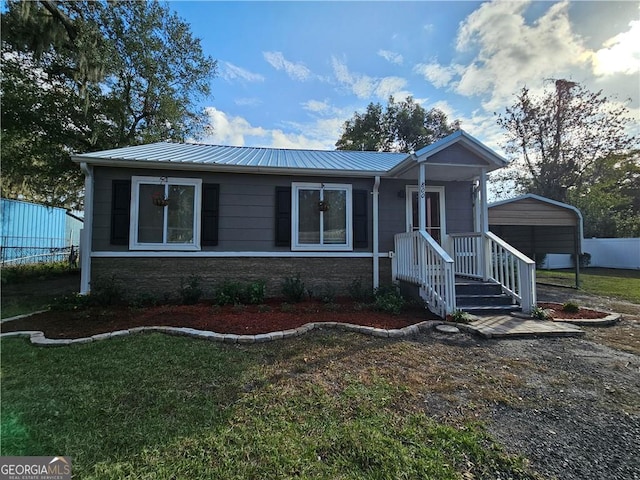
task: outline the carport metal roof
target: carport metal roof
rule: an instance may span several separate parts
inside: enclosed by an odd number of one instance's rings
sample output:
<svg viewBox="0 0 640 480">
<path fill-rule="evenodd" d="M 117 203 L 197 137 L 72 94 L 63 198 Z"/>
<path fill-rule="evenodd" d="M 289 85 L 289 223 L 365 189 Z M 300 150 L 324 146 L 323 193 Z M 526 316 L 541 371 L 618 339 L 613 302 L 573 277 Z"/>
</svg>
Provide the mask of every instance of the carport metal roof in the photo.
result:
<svg viewBox="0 0 640 480">
<path fill-rule="evenodd" d="M 573 206 L 534 194 L 528 194 L 488 205 L 489 226 L 492 231 L 526 254 L 535 257 L 535 253 L 574 253 L 576 260 L 580 257 L 583 234 L 583 220 L 580 211 Z M 579 286 L 579 261 L 575 261 L 576 286 Z"/>
</svg>

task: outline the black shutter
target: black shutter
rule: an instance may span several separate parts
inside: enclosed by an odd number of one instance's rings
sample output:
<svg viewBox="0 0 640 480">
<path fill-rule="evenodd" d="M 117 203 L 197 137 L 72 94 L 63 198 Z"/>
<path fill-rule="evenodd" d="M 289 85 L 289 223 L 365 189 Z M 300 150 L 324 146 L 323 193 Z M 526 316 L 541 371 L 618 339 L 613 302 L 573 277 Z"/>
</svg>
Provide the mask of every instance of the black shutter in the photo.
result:
<svg viewBox="0 0 640 480">
<path fill-rule="evenodd" d="M 353 190 L 353 224 L 354 246 L 356 248 L 364 248 L 368 247 L 368 202 L 369 192 L 366 190 Z"/>
<path fill-rule="evenodd" d="M 111 222 L 110 243 L 114 245 L 129 245 L 130 216 L 131 188 L 131 180 L 112 180 Z"/>
<path fill-rule="evenodd" d="M 202 198 L 201 221 L 201 246 L 213 246 L 218 245 L 219 201 L 219 184 L 205 184 L 202 185 Z"/>
<path fill-rule="evenodd" d="M 291 246 L 291 187 L 276 187 L 276 195 L 275 236 L 275 246 Z"/>
</svg>

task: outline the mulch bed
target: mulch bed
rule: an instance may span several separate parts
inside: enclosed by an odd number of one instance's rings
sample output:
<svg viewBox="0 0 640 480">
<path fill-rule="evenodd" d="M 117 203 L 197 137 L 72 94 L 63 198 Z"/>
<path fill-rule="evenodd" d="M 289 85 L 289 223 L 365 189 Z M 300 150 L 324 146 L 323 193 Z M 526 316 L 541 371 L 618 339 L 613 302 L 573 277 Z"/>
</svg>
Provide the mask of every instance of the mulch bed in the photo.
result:
<svg viewBox="0 0 640 480">
<path fill-rule="evenodd" d="M 207 303 L 192 305 L 167 305 L 138 309 L 119 306 L 86 308 L 72 311 L 50 311 L 13 321 L 2 323 L 0 327 L 2 333 L 26 330 L 44 331 L 46 338 L 57 339 L 80 338 L 97 334 L 143 326 L 162 326 L 185 327 L 216 332 L 250 335 L 293 329 L 312 322 L 341 322 L 387 329 L 401 328 L 430 319 L 439 319 L 425 309 L 412 309 L 397 316 L 376 311 L 369 307 L 344 300 L 331 304 L 309 301 L 296 304 L 285 304 L 280 300 L 271 300 L 263 305 L 232 305 L 220 306 Z"/>
<path fill-rule="evenodd" d="M 562 310 L 562 304 L 556 303 L 538 303 L 538 306 L 546 310 L 553 310 L 552 319 L 596 319 L 603 318 L 609 315 L 609 313 L 583 308 L 579 308 L 578 312 L 567 312 Z"/>
</svg>

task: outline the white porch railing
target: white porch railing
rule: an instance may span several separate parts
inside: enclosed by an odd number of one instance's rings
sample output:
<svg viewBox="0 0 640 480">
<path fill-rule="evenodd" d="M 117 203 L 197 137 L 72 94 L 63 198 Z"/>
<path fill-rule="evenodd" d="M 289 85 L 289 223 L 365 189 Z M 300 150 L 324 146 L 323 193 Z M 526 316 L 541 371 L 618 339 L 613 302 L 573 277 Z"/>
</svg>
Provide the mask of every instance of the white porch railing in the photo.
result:
<svg viewBox="0 0 640 480">
<path fill-rule="evenodd" d="M 455 292 L 454 261 L 431 236 L 424 232 L 416 231 L 395 235 L 395 243 L 394 270 L 396 279 L 405 281 L 419 286 L 421 296 L 427 303 L 429 309 L 436 314 L 444 318 L 449 313 L 454 312 L 456 307 Z"/>
<path fill-rule="evenodd" d="M 504 292 L 512 296 L 514 302 L 520 304 L 524 313 L 530 313 L 532 308 L 536 303 L 535 278 L 535 262 L 491 232 L 486 233 L 452 234 L 455 264 L 455 274 L 469 277 L 495 281 L 501 285 Z"/>
</svg>

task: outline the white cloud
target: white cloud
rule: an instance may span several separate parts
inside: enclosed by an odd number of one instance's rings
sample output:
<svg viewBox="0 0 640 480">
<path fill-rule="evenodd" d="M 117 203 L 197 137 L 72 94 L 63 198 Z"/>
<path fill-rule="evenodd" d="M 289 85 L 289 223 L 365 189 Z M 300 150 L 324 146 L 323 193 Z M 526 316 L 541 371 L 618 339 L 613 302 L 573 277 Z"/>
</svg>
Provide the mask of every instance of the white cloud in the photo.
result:
<svg viewBox="0 0 640 480">
<path fill-rule="evenodd" d="M 419 64 L 414 67 L 414 71 L 424 76 L 424 78 L 433 84 L 437 88 L 448 86 L 455 77 L 464 71 L 464 66 L 456 64 L 447 65 L 442 65 L 436 62 L 433 62 L 428 64 Z"/>
<path fill-rule="evenodd" d="M 400 54 L 392 51 L 380 49 L 377 53 L 380 56 L 391 63 L 397 64 L 398 65 L 402 65 L 403 61 L 403 56 Z"/>
<path fill-rule="evenodd" d="M 229 62 L 224 62 L 221 70 L 220 75 L 224 80 L 230 81 L 238 79 L 249 82 L 260 82 L 264 81 L 264 76 L 260 74 L 254 73 L 233 64 Z"/>
<path fill-rule="evenodd" d="M 544 14 L 532 23 L 527 23 L 523 14 L 531 2 L 496 2 L 484 3 L 460 24 L 456 41 L 456 51 L 471 53 L 472 59 L 466 64 L 453 63 L 446 65 L 435 62 L 417 65 L 414 69 L 437 87 L 450 86 L 457 93 L 464 96 L 479 96 L 484 98 L 484 107 L 490 110 L 500 108 L 511 101 L 513 95 L 524 85 L 533 82 L 540 83 L 546 78 L 568 77 L 582 68 L 588 68 L 592 54 L 584 45 L 583 40 L 574 32 L 568 15 L 569 3 L 565 1 L 550 6 Z"/>
<path fill-rule="evenodd" d="M 262 104 L 263 103 L 261 99 L 254 97 L 246 97 L 242 98 L 238 98 L 234 100 L 234 103 L 239 106 L 258 106 Z"/>
<path fill-rule="evenodd" d="M 287 125 L 291 131 L 286 132 L 279 128 L 271 129 L 254 126 L 245 118 L 238 116 L 232 116 L 213 107 L 207 107 L 205 110 L 209 118 L 209 127 L 203 143 L 237 146 L 247 146 L 281 148 L 314 149 L 330 150 L 334 148 L 342 126 L 343 118 L 330 118 L 316 119 L 310 123 L 291 123 Z"/>
<path fill-rule="evenodd" d="M 303 109 L 318 113 L 324 112 L 328 111 L 330 107 L 328 103 L 325 101 L 312 100 L 308 100 L 307 102 L 302 103 Z"/>
<path fill-rule="evenodd" d="M 265 59 L 271 66 L 277 70 L 283 70 L 293 79 L 303 81 L 308 80 L 312 75 L 311 71 L 302 63 L 296 63 L 286 60 L 281 52 L 269 52 L 262 52 Z"/>
<path fill-rule="evenodd" d="M 593 57 L 593 70 L 594 74 L 600 76 L 618 73 L 629 75 L 636 73 L 640 71 L 640 21 L 631 21 L 629 30 L 612 37 L 603 44 L 603 48 L 598 50 Z"/>
<path fill-rule="evenodd" d="M 207 107 L 205 111 L 209 118 L 209 125 L 208 134 L 205 139 L 205 143 L 217 144 L 235 146 L 245 146 L 245 137 L 249 136 L 256 137 L 263 137 L 267 135 L 267 131 L 260 127 L 254 127 L 244 118 L 237 116 L 228 116 L 225 112 L 218 110 L 214 107 Z"/>
<path fill-rule="evenodd" d="M 397 99 L 403 99 L 407 96 L 411 95 L 411 92 L 403 90 L 407 83 L 406 79 L 393 76 L 378 78 L 362 74 L 350 72 L 345 61 L 332 56 L 332 64 L 335 76 L 339 83 L 346 87 L 360 99 L 369 99 L 373 97 L 385 99 L 392 95 Z"/>
</svg>

